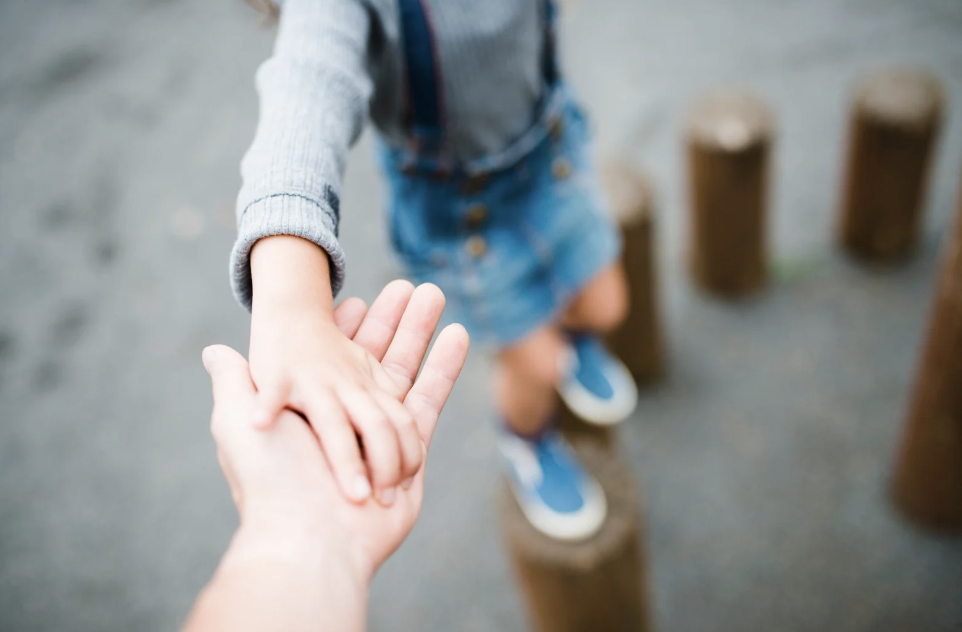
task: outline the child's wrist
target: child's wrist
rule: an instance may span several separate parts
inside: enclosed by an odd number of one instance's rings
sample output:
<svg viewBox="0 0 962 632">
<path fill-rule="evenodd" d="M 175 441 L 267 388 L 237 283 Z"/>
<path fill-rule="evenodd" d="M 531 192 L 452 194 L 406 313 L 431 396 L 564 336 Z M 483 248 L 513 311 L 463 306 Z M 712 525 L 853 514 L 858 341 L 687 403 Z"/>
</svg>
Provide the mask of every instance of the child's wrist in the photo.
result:
<svg viewBox="0 0 962 632">
<path fill-rule="evenodd" d="M 320 315 L 333 313 L 333 299 L 330 282 L 330 265 L 327 253 L 314 243 L 298 237 L 285 235 L 262 238 L 254 246 L 251 253 L 251 271 L 253 287 L 253 312 L 260 312 L 280 310 L 289 313 L 293 311 L 307 311 Z"/>
</svg>

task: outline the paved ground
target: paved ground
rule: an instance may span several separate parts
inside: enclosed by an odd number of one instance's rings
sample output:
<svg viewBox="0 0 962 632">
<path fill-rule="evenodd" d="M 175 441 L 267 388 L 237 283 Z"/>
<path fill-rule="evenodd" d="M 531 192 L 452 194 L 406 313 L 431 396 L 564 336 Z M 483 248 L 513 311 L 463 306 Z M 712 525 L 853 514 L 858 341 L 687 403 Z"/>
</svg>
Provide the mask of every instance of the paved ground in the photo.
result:
<svg viewBox="0 0 962 632">
<path fill-rule="evenodd" d="M 660 630 L 962 630 L 962 543 L 929 538 L 900 522 L 886 503 L 885 484 L 962 160 L 962 6 L 955 0 L 814 0 L 782 4 L 760 0 L 681 0 L 670 3 L 595 0 L 572 5 L 564 27 L 570 73 L 597 121 L 602 146 L 650 170 L 660 188 L 660 251 L 671 366 L 666 381 L 650 390 L 624 432 L 625 445 L 646 494 L 655 614 Z M 198 351 L 212 341 L 246 348 L 247 318 L 231 299 L 225 277 L 239 158 L 251 136 L 256 114 L 251 73 L 269 49 L 271 36 L 239 0 L 6 0 L 0 4 L 0 612 L 0 631 L 173 630 L 210 574 L 236 521 L 205 427 L 210 398 Z M 481 354 L 473 355 L 442 422 L 432 460 L 425 513 L 409 541 L 383 570 L 373 588 L 370 622 L 373 630 L 521 630 L 525 624 L 491 513 L 497 472 Z M 776 268 L 791 271 L 759 300 L 733 306 L 716 304 L 692 291 L 681 274 L 682 182 L 679 129 L 690 100 L 709 87 L 733 82 L 751 87 L 771 102 L 780 123 L 772 232 Z M 859 73 L 892 62 L 923 64 L 943 77 L 951 98 L 950 115 L 931 189 L 924 241 L 917 257 L 904 267 L 865 271 L 836 256 L 829 246 L 848 88 Z M 342 230 L 350 263 L 347 291 L 370 300 L 395 271 L 384 250 L 380 193 L 366 138 L 350 165 Z"/>
</svg>

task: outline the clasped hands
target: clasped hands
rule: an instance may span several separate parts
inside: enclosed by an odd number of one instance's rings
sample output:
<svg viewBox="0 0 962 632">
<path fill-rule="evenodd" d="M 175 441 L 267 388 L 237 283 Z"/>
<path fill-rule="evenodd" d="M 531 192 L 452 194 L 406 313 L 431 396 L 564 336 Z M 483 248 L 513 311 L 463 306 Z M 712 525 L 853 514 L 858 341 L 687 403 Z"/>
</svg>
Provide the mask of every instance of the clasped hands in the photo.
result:
<svg viewBox="0 0 962 632">
<path fill-rule="evenodd" d="M 252 418 L 258 409 L 258 394 L 247 361 L 233 349 L 219 345 L 206 348 L 202 358 L 212 381 L 214 401 L 211 423 L 219 460 L 240 516 L 240 526 L 205 596 L 200 599 L 188 624 L 204 629 L 205 614 L 221 612 L 213 618 L 223 624 L 223 612 L 236 612 L 239 628 L 256 628 L 257 606 L 235 607 L 245 591 L 263 592 L 309 590 L 312 596 L 326 589 L 325 604 L 343 592 L 338 608 L 318 617 L 363 615 L 365 603 L 353 604 L 383 561 L 396 549 L 411 530 L 423 503 L 424 461 L 439 415 L 465 362 L 469 343 L 467 333 L 460 325 L 450 325 L 441 332 L 419 375 L 419 369 L 444 308 L 444 297 L 435 285 L 426 284 L 416 288 L 399 280 L 387 286 L 369 310 L 360 299 L 347 299 L 334 310 L 334 322 L 343 335 L 359 344 L 379 363 L 389 362 L 397 400 L 415 423 L 421 452 L 418 469 L 396 492 L 397 496 L 388 505 L 371 499 L 360 503 L 346 498 L 335 477 L 324 447 L 304 417 L 287 409 L 267 428 L 258 427 Z M 232 596 L 225 609 L 217 607 L 220 593 Z M 312 411 L 312 423 L 321 420 L 324 411 Z M 234 589 L 218 590 L 217 585 L 234 585 Z M 277 613 L 264 615 L 275 623 Z"/>
</svg>

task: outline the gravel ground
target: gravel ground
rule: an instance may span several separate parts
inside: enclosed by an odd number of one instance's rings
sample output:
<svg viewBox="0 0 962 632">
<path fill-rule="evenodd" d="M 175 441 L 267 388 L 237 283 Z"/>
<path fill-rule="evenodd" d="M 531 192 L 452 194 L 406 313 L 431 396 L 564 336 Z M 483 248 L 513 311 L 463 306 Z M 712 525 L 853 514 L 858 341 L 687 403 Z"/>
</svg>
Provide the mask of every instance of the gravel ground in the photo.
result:
<svg viewBox="0 0 962 632">
<path fill-rule="evenodd" d="M 646 501 L 653 611 L 659 630 L 962 630 L 962 545 L 917 532 L 891 512 L 885 487 L 962 162 L 962 7 L 957 0 L 811 0 L 779 3 L 760 0 L 569 1 L 562 29 L 569 75 L 595 120 L 601 150 L 647 169 L 658 187 L 662 304 L 670 350 L 668 376 L 649 390 L 622 435 Z M 226 275 L 240 160 L 257 120 L 252 73 L 269 52 L 271 35 L 240 0 L 5 0 L 0 3 L 0 450 L 0 631 L 162 630 L 175 628 L 210 575 L 237 521 L 208 436 L 209 386 L 198 357 L 202 346 L 219 341 L 246 350 L 247 315 L 232 301 Z M 371 590 L 370 625 L 373 630 L 522 630 L 526 624 L 493 515 L 497 471 L 483 353 L 475 351 L 445 413 L 432 454 L 425 510 L 411 538 L 381 572 Z M 771 227 L 776 283 L 753 301 L 722 305 L 691 290 L 680 265 L 684 231 L 680 128 L 694 97 L 726 83 L 747 86 L 770 102 L 778 121 Z M 849 90 L 861 73 L 893 63 L 923 65 L 943 78 L 951 104 L 929 193 L 925 234 L 916 257 L 900 267 L 864 270 L 834 253 L 830 243 Z M 341 232 L 350 263 L 346 293 L 370 300 L 398 272 L 386 252 L 380 184 L 366 135 L 350 162 Z"/>
</svg>

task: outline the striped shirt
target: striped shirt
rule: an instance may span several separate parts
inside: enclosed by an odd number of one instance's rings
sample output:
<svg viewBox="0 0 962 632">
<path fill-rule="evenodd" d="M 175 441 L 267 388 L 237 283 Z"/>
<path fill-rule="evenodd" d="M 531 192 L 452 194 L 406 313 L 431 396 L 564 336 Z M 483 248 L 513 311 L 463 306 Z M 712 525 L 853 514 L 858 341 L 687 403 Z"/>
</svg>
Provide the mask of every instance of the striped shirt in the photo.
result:
<svg viewBox="0 0 962 632">
<path fill-rule="evenodd" d="M 343 283 L 345 259 L 337 239 L 340 194 L 347 155 L 369 118 L 390 147 L 403 148 L 411 141 L 406 113 L 409 106 L 402 31 L 397 0 L 284 0 L 273 54 L 257 71 L 256 84 L 260 102 L 260 116 L 254 140 L 241 164 L 243 183 L 237 202 L 238 237 L 231 258 L 232 283 L 237 299 L 250 309 L 252 294 L 249 255 L 254 242 L 263 237 L 279 234 L 295 235 L 316 243 L 330 255 L 332 287 L 336 293 Z M 419 0 L 429 21 L 438 96 L 446 131 L 445 151 L 455 166 L 503 150 L 532 126 L 548 88 L 542 69 L 545 45 L 545 3 L 540 0 Z"/>
</svg>

